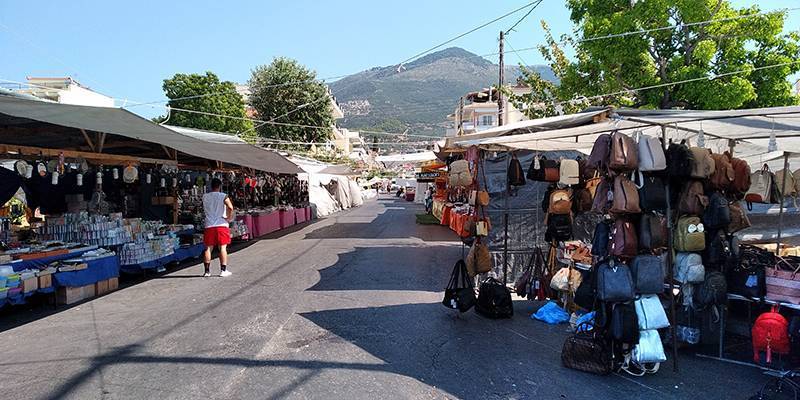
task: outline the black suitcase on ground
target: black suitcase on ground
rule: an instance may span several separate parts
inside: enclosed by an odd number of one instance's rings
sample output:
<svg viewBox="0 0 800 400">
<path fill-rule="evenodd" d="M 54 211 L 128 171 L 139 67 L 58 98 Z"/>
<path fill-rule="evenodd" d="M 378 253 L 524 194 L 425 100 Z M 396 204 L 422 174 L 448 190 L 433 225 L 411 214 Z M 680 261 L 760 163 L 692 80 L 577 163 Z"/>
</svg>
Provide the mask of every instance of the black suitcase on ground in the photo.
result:
<svg viewBox="0 0 800 400">
<path fill-rule="evenodd" d="M 476 312 L 485 317 L 494 319 L 505 318 L 511 318 L 513 315 L 513 302 L 511 296 L 511 292 L 502 283 L 491 277 L 486 279 L 481 283 L 478 298 L 475 307 Z"/>
</svg>

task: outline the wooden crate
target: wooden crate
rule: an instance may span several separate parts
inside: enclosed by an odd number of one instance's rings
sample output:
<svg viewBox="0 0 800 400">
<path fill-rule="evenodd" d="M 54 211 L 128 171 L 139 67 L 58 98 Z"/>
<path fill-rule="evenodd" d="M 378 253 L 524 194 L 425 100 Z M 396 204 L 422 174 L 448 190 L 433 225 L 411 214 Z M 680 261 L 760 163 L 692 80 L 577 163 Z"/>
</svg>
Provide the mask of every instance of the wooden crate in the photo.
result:
<svg viewBox="0 0 800 400">
<path fill-rule="evenodd" d="M 36 278 L 35 276 L 28 279 L 23 280 L 22 283 L 23 293 L 28 293 L 36 291 L 39 288 L 37 276 Z"/>
<path fill-rule="evenodd" d="M 76 303 L 85 299 L 91 298 L 95 296 L 95 284 L 88 285 L 77 287 L 58 287 L 56 298 L 58 304 L 65 304 L 67 305 Z"/>
<path fill-rule="evenodd" d="M 102 280 L 95 283 L 95 292 L 97 296 L 100 296 L 105 294 L 109 292 L 109 280 Z"/>
<path fill-rule="evenodd" d="M 119 286 L 118 283 L 118 277 L 116 277 L 108 279 L 109 287 L 109 291 L 113 291 L 117 290 Z"/>
</svg>

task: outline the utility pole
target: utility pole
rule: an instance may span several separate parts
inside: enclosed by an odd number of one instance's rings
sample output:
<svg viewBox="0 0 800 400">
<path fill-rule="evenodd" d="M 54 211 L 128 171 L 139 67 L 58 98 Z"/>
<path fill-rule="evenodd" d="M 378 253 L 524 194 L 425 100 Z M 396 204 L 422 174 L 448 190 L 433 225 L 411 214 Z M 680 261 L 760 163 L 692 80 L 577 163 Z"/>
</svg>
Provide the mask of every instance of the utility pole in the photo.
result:
<svg viewBox="0 0 800 400">
<path fill-rule="evenodd" d="M 504 83 L 504 31 L 500 31 L 499 40 L 499 81 L 497 90 L 498 100 L 498 126 L 502 126 L 504 124 L 503 117 L 504 112 L 502 88 Z"/>
<path fill-rule="evenodd" d="M 457 125 L 457 136 L 460 136 L 464 134 L 463 125 L 463 114 L 465 102 L 464 96 L 461 96 L 459 103 L 459 109 L 457 115 L 458 120 Z"/>
</svg>

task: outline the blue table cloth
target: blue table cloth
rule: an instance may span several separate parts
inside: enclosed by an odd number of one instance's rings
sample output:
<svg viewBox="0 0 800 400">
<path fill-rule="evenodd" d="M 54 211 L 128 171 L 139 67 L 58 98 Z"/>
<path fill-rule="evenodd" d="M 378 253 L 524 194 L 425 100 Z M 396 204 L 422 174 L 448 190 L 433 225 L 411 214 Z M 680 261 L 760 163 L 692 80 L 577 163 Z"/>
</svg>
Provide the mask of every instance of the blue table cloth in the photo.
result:
<svg viewBox="0 0 800 400">
<path fill-rule="evenodd" d="M 120 269 L 119 259 L 115 254 L 110 256 L 88 261 L 86 269 L 78 271 L 60 272 L 53 274 L 53 285 L 59 287 L 76 287 L 88 285 L 101 281 L 117 277 L 119 277 Z"/>
<path fill-rule="evenodd" d="M 74 258 L 76 258 L 80 256 L 88 250 L 84 249 L 70 252 L 65 254 L 35 259 L 19 261 L 10 264 L 15 271 L 19 271 L 27 269 L 41 269 L 38 267 L 45 267 L 52 262 Z"/>
</svg>

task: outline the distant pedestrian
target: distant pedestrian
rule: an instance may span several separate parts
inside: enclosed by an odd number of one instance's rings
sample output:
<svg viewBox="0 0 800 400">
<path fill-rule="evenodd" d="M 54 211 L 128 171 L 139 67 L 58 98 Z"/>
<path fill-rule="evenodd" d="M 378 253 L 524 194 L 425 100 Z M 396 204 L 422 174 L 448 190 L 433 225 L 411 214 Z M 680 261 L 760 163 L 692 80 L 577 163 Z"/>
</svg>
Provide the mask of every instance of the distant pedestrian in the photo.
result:
<svg viewBox="0 0 800 400">
<path fill-rule="evenodd" d="M 225 277 L 229 276 L 233 273 L 227 270 L 227 245 L 231 243 L 231 236 L 229 226 L 234 217 L 234 207 L 229 197 L 225 193 L 221 192 L 222 183 L 220 179 L 214 178 L 211 183 L 211 192 L 207 193 L 203 196 L 203 205 L 205 217 L 204 243 L 206 247 L 204 254 L 204 277 L 211 276 L 210 270 L 211 258 L 214 247 L 219 247 L 220 268 L 221 268 L 220 276 Z"/>
<path fill-rule="evenodd" d="M 427 186 L 425 193 L 425 197 L 424 198 L 426 211 L 427 213 L 431 213 L 432 209 L 432 204 L 433 200 L 432 198 L 433 192 L 431 186 Z"/>
</svg>

